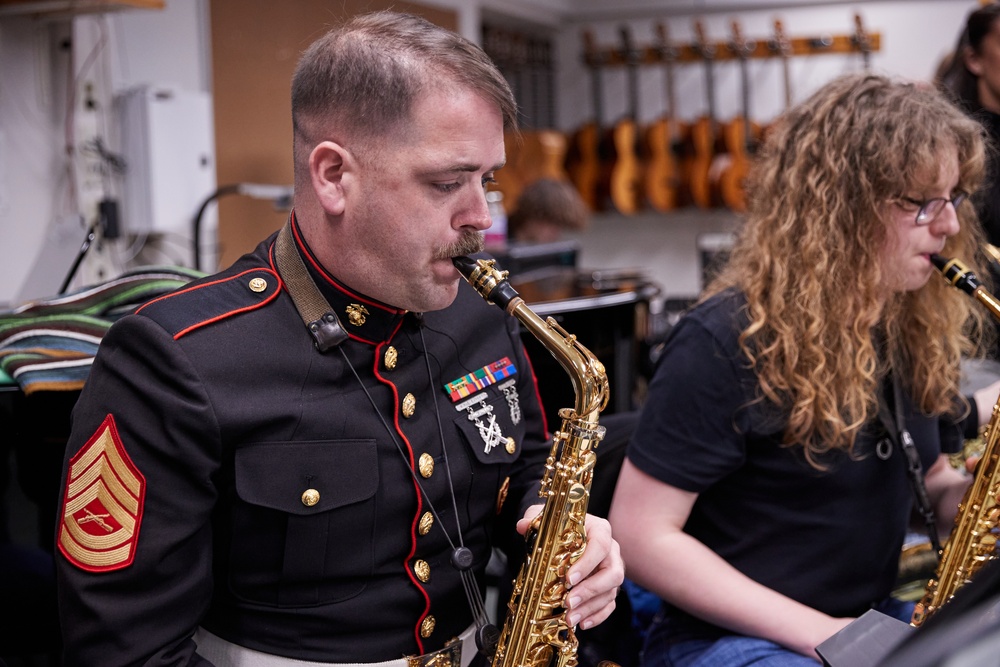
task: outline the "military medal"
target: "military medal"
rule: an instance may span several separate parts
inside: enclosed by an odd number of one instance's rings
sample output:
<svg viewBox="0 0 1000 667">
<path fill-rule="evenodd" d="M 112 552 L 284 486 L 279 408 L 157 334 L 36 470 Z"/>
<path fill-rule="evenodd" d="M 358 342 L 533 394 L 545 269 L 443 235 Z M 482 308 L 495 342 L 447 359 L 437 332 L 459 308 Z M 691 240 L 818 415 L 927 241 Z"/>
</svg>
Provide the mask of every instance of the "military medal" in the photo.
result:
<svg viewBox="0 0 1000 667">
<path fill-rule="evenodd" d="M 498 385 L 498 387 L 504 394 L 509 408 L 511 421 L 515 425 L 519 424 L 522 416 L 519 401 L 519 396 L 517 392 L 515 378 Z"/>
<path fill-rule="evenodd" d="M 475 424 L 485 445 L 484 453 L 489 454 L 497 446 L 506 442 L 506 438 L 504 437 L 493 413 L 493 406 L 487 403 L 487 394 L 480 394 L 474 397 L 456 405 L 456 410 L 465 410 L 468 414 L 468 419 Z M 483 421 L 484 416 L 487 421 Z"/>
</svg>

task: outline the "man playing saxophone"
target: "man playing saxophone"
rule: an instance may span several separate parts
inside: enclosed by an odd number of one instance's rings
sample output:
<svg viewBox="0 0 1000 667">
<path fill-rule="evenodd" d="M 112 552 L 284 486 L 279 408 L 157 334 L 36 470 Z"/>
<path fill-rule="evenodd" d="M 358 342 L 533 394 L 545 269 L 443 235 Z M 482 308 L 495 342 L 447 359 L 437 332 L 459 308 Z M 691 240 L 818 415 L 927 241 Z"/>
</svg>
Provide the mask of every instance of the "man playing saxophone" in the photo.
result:
<svg viewBox="0 0 1000 667">
<path fill-rule="evenodd" d="M 980 339 L 987 315 L 940 279 L 931 263 L 931 254 L 975 258 L 983 236 L 967 197 L 980 184 L 985 156 L 979 128 L 932 89 L 871 74 L 836 78 L 780 118 L 761 150 L 751 177 L 749 211 L 729 264 L 673 330 L 659 362 L 617 486 L 610 517 L 632 580 L 658 594 L 664 602 L 647 635 L 643 665 L 669 667 L 807 666 L 817 664 L 816 647 L 872 607 L 909 623 L 913 606 L 891 599 L 903 538 L 916 508 L 936 540 L 950 529 L 968 477 L 950 466 L 946 455 L 963 446 L 959 423 L 969 408 L 960 391 L 960 360 L 983 349 Z"/>
<path fill-rule="evenodd" d="M 302 56 L 292 83 L 294 209 L 286 226 L 225 270 L 122 318 L 105 337 L 74 415 L 57 538 L 60 609 L 67 665 L 359 665 L 465 667 L 477 656 L 475 637 L 483 619 L 484 572 L 494 546 L 518 542 L 525 531 L 549 450 L 543 413 L 516 323 L 461 283 L 451 258 L 479 251 L 490 220 L 484 191 L 504 162 L 504 131 L 515 129 L 516 106 L 505 79 L 480 49 L 466 40 L 416 17 L 390 12 L 356 17 L 319 38 Z M 588 548 L 567 571 L 566 620 L 585 629 L 610 615 L 624 568 L 606 521 L 587 516 Z M 321 317 L 305 316 L 319 304 Z"/>
</svg>

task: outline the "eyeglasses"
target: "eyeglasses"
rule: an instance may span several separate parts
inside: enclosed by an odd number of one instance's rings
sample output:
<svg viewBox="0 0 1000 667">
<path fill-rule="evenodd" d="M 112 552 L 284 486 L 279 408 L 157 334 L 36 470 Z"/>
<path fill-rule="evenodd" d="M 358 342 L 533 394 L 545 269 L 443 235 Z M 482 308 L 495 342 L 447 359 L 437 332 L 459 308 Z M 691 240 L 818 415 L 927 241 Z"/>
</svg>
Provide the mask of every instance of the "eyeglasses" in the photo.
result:
<svg viewBox="0 0 1000 667">
<path fill-rule="evenodd" d="M 918 208 L 915 218 L 915 224 L 919 226 L 928 224 L 934 221 L 940 213 L 946 204 L 950 202 L 955 209 L 968 197 L 968 193 L 960 191 L 950 198 L 951 199 L 942 197 L 925 200 L 919 200 L 902 196 L 897 199 Z"/>
</svg>

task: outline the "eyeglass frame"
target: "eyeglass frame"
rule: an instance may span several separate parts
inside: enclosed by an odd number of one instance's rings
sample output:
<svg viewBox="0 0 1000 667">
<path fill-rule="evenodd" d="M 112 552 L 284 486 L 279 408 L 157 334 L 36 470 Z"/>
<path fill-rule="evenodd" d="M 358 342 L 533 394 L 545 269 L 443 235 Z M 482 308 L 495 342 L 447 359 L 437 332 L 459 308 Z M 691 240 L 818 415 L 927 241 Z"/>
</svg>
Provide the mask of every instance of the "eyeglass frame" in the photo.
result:
<svg viewBox="0 0 1000 667">
<path fill-rule="evenodd" d="M 898 196 L 896 200 L 918 207 L 914 220 L 915 226 L 925 226 L 930 224 L 935 221 L 940 214 L 946 204 L 951 203 L 955 211 L 970 196 L 969 193 L 960 190 L 950 198 L 944 197 L 938 197 L 925 200 L 918 200 L 910 197 L 902 196 Z M 937 202 L 942 202 L 934 211 L 929 209 Z M 921 222 L 921 216 L 928 218 Z"/>
</svg>

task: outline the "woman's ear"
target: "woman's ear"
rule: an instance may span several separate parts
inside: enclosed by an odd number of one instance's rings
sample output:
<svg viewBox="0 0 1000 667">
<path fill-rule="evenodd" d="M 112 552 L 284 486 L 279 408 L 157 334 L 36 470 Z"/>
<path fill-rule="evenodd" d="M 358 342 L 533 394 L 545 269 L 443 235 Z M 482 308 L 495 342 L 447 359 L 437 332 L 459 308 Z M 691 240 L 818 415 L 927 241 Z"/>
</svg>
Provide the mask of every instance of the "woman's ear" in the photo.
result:
<svg viewBox="0 0 1000 667">
<path fill-rule="evenodd" d="M 314 147 L 309 158 L 309 168 L 314 191 L 321 206 L 328 215 L 338 216 L 343 214 L 346 207 L 345 199 L 344 176 L 350 170 L 352 162 L 349 152 L 341 145 L 333 141 L 323 141 Z"/>
<path fill-rule="evenodd" d="M 982 76 L 983 72 L 983 66 L 980 58 L 970 46 L 964 46 L 960 55 L 963 59 L 965 66 L 970 72 L 976 76 Z"/>
</svg>

